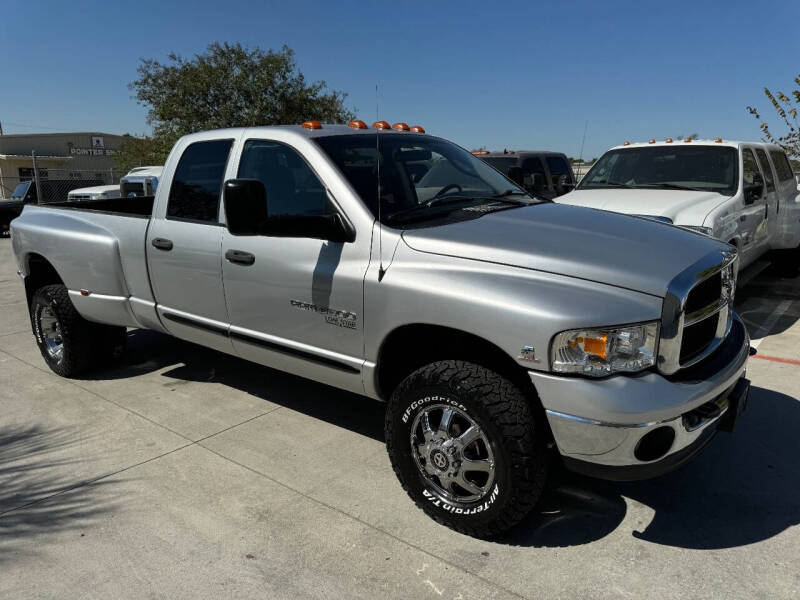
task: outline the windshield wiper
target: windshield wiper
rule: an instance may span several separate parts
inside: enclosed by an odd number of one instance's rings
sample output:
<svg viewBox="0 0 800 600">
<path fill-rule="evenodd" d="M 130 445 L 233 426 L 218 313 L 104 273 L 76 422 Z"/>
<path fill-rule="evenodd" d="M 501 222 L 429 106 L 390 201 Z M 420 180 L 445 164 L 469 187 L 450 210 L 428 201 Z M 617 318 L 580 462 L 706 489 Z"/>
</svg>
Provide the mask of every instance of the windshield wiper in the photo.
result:
<svg viewBox="0 0 800 600">
<path fill-rule="evenodd" d="M 461 203 L 467 201 L 479 201 L 483 199 L 470 196 L 442 196 L 440 197 L 435 197 L 425 202 L 396 212 L 386 217 L 386 222 L 396 221 L 400 217 L 408 216 L 417 212 L 428 209 L 434 206 L 443 206 L 449 204 Z"/>
<path fill-rule="evenodd" d="M 687 186 L 677 184 L 662 182 L 660 183 L 642 184 L 635 186 L 641 188 L 648 188 L 671 189 L 675 190 L 696 191 L 714 191 L 714 188 L 702 188 Z"/>
</svg>

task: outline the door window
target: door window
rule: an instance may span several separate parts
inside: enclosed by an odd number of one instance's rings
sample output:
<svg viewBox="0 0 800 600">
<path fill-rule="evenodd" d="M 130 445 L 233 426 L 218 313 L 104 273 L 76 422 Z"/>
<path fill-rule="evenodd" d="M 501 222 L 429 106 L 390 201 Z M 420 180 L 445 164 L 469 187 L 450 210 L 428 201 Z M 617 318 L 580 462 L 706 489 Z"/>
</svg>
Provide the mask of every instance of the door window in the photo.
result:
<svg viewBox="0 0 800 600">
<path fill-rule="evenodd" d="M 232 140 L 212 140 L 214 141 L 197 142 L 188 146 L 181 157 L 175 172 L 168 199 L 167 212 L 167 219 L 195 221 L 205 223 L 218 223 L 218 213 L 221 188 Z"/>
<path fill-rule="evenodd" d="M 765 151 L 762 149 L 757 149 L 756 152 L 763 171 L 768 192 L 773 192 L 775 189 L 775 184 L 772 170 Z"/>
<path fill-rule="evenodd" d="M 743 178 L 745 186 L 754 182 L 754 175 L 761 172 L 760 171 L 754 155 L 751 149 L 745 148 L 742 153 L 743 161 Z"/>
<path fill-rule="evenodd" d="M 331 213 L 326 192 L 323 185 L 308 165 L 295 150 L 281 143 L 263 140 L 247 140 L 243 151 L 238 172 L 238 178 L 256 179 L 264 183 L 270 216 L 323 216 Z"/>
<path fill-rule="evenodd" d="M 562 157 L 556 156 L 548 156 L 546 159 L 548 167 L 551 177 L 551 181 L 554 186 L 557 185 L 559 177 L 562 175 L 566 175 L 566 183 L 572 183 L 572 179 L 569 168 L 566 162 Z"/>
<path fill-rule="evenodd" d="M 776 170 L 779 181 L 785 181 L 793 179 L 794 177 L 792 170 L 787 157 L 785 153 L 779 150 L 771 150 L 769 154 L 772 160 Z"/>
</svg>

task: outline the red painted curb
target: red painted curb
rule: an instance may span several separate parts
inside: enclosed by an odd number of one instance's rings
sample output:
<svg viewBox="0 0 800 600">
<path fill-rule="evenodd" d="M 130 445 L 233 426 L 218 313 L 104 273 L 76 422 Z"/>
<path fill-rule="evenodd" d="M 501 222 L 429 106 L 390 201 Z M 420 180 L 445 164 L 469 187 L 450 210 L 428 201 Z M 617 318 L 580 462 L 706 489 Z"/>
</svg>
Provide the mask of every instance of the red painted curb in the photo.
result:
<svg viewBox="0 0 800 600">
<path fill-rule="evenodd" d="M 795 365 L 800 367 L 800 360 L 789 359 L 785 358 L 770 356 L 761 354 L 757 354 L 752 357 L 753 358 L 765 360 L 782 363 Z"/>
</svg>

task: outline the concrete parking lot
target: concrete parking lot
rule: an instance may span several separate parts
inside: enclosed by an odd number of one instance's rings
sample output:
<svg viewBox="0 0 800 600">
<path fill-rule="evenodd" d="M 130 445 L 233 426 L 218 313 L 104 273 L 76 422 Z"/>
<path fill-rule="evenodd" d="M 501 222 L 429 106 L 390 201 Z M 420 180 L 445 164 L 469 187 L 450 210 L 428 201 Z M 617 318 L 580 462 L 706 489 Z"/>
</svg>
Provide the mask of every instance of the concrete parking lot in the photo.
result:
<svg viewBox="0 0 800 600">
<path fill-rule="evenodd" d="M 22 287 L 16 275 L 9 240 L 0 238 L 0 598 L 450 598 L 797 598 L 800 593 L 800 323 L 800 274 L 771 266 L 758 274 L 737 294 L 737 310 L 744 316 L 759 352 L 747 369 L 753 385 L 749 408 L 733 436 L 722 434 L 693 462 L 678 472 L 647 482 L 617 484 L 560 474 L 535 513 L 505 538 L 491 542 L 471 539 L 436 524 L 415 507 L 396 482 L 382 440 L 381 404 L 149 332 L 129 331 L 129 350 L 122 366 L 77 381 L 58 378 L 45 367 L 31 335 Z"/>
</svg>

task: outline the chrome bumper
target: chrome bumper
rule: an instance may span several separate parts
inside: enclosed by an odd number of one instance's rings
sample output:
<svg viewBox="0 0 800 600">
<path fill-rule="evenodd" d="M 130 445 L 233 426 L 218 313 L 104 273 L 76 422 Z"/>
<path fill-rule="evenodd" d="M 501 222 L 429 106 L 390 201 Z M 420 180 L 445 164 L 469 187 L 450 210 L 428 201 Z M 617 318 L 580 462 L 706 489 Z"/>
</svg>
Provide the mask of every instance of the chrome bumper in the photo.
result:
<svg viewBox="0 0 800 600">
<path fill-rule="evenodd" d="M 657 464 L 668 466 L 687 455 L 691 458 L 693 449 L 708 439 L 729 408 L 729 397 L 737 388 L 737 383 L 743 378 L 749 351 L 749 338 L 738 316 L 734 315 L 734 324 L 727 348 L 720 348 L 727 358 L 724 364 L 711 372 L 698 373 L 697 379 L 680 377 L 668 379 L 654 372 L 632 377 L 618 376 L 597 380 L 573 377 L 562 377 L 530 371 L 530 376 L 543 404 L 558 450 L 569 466 L 594 465 L 609 478 L 631 479 L 640 477 L 614 477 L 612 471 L 641 467 L 645 477 L 658 473 Z M 645 437 L 655 432 L 648 440 L 661 435 L 663 452 L 651 460 L 642 449 Z"/>
</svg>

